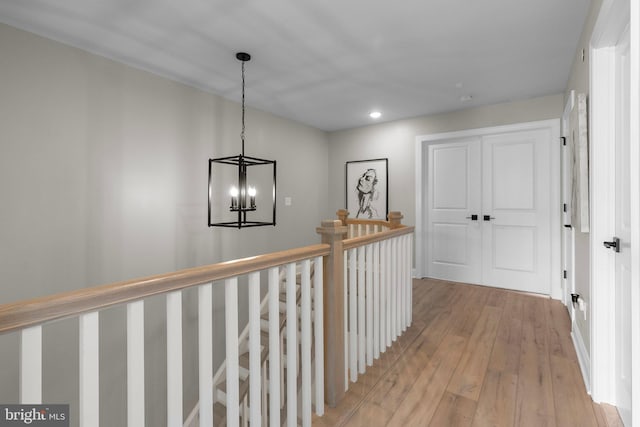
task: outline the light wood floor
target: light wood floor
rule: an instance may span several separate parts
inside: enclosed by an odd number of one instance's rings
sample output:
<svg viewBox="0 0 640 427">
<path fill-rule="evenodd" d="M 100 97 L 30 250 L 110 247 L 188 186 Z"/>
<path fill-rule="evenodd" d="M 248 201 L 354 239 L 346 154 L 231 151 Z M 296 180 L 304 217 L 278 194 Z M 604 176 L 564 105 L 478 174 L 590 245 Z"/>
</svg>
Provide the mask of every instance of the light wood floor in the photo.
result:
<svg viewBox="0 0 640 427">
<path fill-rule="evenodd" d="M 413 281 L 413 324 L 356 382 L 350 384 L 346 395 L 337 408 L 327 408 L 324 416 L 313 420 L 314 426 L 434 426 L 438 427 L 467 426 L 555 426 L 560 427 L 621 426 L 615 407 L 594 404 L 585 389 L 570 335 L 570 321 L 567 310 L 560 302 L 536 296 L 485 287 L 424 279 Z"/>
</svg>

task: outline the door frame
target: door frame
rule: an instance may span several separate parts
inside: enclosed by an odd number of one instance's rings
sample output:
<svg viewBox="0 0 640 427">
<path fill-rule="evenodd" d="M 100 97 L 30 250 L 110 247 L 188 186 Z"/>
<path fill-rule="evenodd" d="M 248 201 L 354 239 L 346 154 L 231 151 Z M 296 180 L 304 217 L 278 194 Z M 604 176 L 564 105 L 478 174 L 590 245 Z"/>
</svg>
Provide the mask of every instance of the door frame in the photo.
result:
<svg viewBox="0 0 640 427">
<path fill-rule="evenodd" d="M 615 138 L 615 97 L 610 85 L 615 84 L 614 46 L 625 28 L 629 25 L 630 37 L 631 116 L 630 125 L 630 157 L 635 164 L 640 164 L 639 138 L 640 134 L 640 70 L 638 61 L 640 53 L 639 44 L 640 8 L 637 1 L 613 0 L 604 0 L 595 25 L 590 42 L 590 106 L 591 110 L 590 131 L 591 136 L 590 149 L 590 180 L 591 220 L 590 249 L 591 337 L 590 359 L 591 365 L 592 396 L 595 402 L 615 403 L 615 353 L 609 350 L 615 345 L 615 295 L 611 290 L 614 285 L 614 254 L 603 247 L 602 242 L 612 237 L 616 211 L 612 205 L 615 183 L 612 178 L 615 166 Z M 637 168 L 630 168 L 631 251 L 632 265 L 631 281 L 632 389 L 632 426 L 640 426 L 640 322 L 640 220 L 640 173 Z"/>
<path fill-rule="evenodd" d="M 551 216 L 550 220 L 551 234 L 550 238 L 551 242 L 551 297 L 555 299 L 562 299 L 561 282 L 561 227 L 560 172 L 560 118 L 530 122 L 458 131 L 415 136 L 415 204 L 416 208 L 415 239 L 415 257 L 416 277 L 425 277 L 427 273 L 426 261 L 428 254 L 427 235 L 427 209 L 426 198 L 427 186 L 422 184 L 428 175 L 426 158 L 429 144 L 441 143 L 445 140 L 475 137 L 481 137 L 487 135 L 541 129 L 547 129 L 551 131 L 550 168 Z"/>
<path fill-rule="evenodd" d="M 571 90 L 565 106 L 562 121 L 562 137 L 565 138 L 561 149 L 561 160 L 562 164 L 561 169 L 561 182 L 562 188 L 561 192 L 562 206 L 562 223 L 561 252 L 563 275 L 562 282 L 562 301 L 569 312 L 572 322 L 575 315 L 575 311 L 572 303 L 571 294 L 575 292 L 575 271 L 574 230 L 571 226 L 571 208 L 572 210 L 571 189 L 572 171 L 570 167 L 570 163 L 572 159 L 569 142 L 570 134 L 569 124 L 571 112 L 575 104 L 575 91 Z"/>
</svg>

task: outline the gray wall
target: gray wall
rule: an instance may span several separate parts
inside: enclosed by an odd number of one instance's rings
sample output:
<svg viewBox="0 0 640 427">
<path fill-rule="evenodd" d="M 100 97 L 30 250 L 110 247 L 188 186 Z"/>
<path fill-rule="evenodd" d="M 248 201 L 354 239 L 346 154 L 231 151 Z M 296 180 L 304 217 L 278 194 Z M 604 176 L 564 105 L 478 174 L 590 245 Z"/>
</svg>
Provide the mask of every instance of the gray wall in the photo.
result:
<svg viewBox="0 0 640 427">
<path fill-rule="evenodd" d="M 455 112 L 397 121 L 355 129 L 330 133 L 329 170 L 329 205 L 334 211 L 345 206 L 345 161 L 381 158 L 389 158 L 389 210 L 400 210 L 404 215 L 404 223 L 413 225 L 416 223 L 415 214 L 415 137 L 421 135 L 463 130 L 558 118 L 562 117 L 563 99 L 561 93 L 527 100 L 467 109 Z"/>
<path fill-rule="evenodd" d="M 334 216 L 327 206 L 328 145 L 326 133 L 249 108 L 247 112 L 247 154 L 278 160 L 278 226 L 244 230 L 208 228 L 206 224 L 207 158 L 239 154 L 240 107 L 238 103 L 0 24 L 0 193 L 2 200 L 0 211 L 0 304 L 110 282 L 320 242 L 314 228 L 325 218 Z M 125 425 L 125 370 L 124 309 L 105 310 L 101 316 L 101 392 L 103 425 Z M 77 384 L 77 321 L 62 321 L 45 328 L 44 402 L 71 403 L 77 417 L 77 389 L 60 384 Z M 165 379 L 164 299 L 152 298 L 146 305 L 148 425 L 162 425 L 164 418 Z M 197 333 L 194 292 L 184 293 L 185 350 L 185 415 L 197 398 L 197 363 L 192 347 Z M 18 402 L 16 336 L 1 336 L 0 341 L 0 402 Z M 218 336 L 223 337 L 223 310 L 217 310 L 214 320 Z M 216 364 L 221 361 L 223 346 L 216 341 Z M 221 293 L 216 289 L 213 303 L 221 309 Z M 283 197 L 293 197 L 293 206 L 284 207 Z"/>
<path fill-rule="evenodd" d="M 589 79 L 590 59 L 589 44 L 597 17 L 602 4 L 602 0 L 592 0 L 589 12 L 574 59 L 565 97 L 565 104 L 569 97 L 572 89 L 576 94 L 581 93 L 587 94 L 587 103 L 589 103 Z M 590 272 L 589 233 L 582 233 L 575 229 L 575 239 L 574 243 L 575 253 L 575 282 L 576 292 L 582 296 L 586 303 L 587 307 L 591 307 L 590 292 Z M 577 312 L 575 318 L 577 330 L 584 342 L 586 350 L 590 352 L 591 332 L 590 324 L 591 318 L 591 312 L 588 308 L 586 320 L 581 311 Z M 584 61 L 581 57 L 584 49 Z"/>
</svg>

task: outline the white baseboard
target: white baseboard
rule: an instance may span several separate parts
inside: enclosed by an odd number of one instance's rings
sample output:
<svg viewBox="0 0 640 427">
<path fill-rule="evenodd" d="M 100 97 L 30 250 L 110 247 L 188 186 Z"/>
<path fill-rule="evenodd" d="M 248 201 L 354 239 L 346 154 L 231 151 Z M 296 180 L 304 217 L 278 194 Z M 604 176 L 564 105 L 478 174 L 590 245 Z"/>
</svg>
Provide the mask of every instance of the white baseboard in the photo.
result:
<svg viewBox="0 0 640 427">
<path fill-rule="evenodd" d="M 588 394 L 591 395 L 591 385 L 590 360 L 589 353 L 587 350 L 581 335 L 577 330 L 575 323 L 572 323 L 572 329 L 571 336 L 573 341 L 583 378 L 586 388 Z"/>
</svg>

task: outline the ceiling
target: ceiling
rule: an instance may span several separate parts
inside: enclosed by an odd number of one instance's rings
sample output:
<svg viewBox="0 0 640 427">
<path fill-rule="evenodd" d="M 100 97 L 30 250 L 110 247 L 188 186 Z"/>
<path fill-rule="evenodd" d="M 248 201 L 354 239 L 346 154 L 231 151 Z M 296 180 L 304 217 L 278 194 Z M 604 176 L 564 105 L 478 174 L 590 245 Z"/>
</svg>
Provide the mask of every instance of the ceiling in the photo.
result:
<svg viewBox="0 0 640 427">
<path fill-rule="evenodd" d="M 339 130 L 371 124 L 370 111 L 376 109 L 382 112 L 381 122 L 557 93 L 564 91 L 590 0 L 406 0 L 398 1 L 352 0 L 335 1 L 321 0 L 64 0 L 0 0 L 0 22 L 19 28 L 239 101 L 241 87 L 240 64 L 234 56 L 237 51 L 247 51 L 253 58 L 246 66 L 246 104 L 327 131 Z"/>
</svg>

